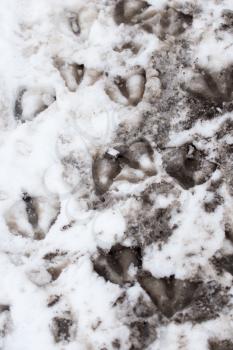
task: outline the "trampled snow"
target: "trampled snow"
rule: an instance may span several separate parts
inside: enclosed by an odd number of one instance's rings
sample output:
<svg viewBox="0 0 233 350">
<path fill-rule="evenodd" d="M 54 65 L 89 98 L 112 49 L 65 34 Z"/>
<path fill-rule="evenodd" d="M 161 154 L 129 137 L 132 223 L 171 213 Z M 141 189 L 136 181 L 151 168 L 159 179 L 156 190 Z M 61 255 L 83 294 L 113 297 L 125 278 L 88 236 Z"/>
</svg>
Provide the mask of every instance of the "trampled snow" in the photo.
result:
<svg viewBox="0 0 233 350">
<path fill-rule="evenodd" d="M 0 4 L 0 165 L 0 350 L 108 350 L 112 349 L 133 350 L 233 350 L 233 309 L 232 305 L 233 259 L 233 222 L 232 218 L 233 192 L 232 158 L 233 128 L 233 4 L 231 0 L 39 0 L 2 0 Z"/>
</svg>

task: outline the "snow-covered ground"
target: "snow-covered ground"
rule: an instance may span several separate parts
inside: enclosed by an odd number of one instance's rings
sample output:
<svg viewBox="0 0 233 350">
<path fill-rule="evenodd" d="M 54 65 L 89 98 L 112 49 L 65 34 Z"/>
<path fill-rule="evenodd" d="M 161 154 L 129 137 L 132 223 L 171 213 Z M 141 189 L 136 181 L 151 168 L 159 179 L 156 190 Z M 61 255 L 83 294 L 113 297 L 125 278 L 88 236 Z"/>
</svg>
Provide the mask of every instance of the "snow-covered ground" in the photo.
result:
<svg viewBox="0 0 233 350">
<path fill-rule="evenodd" d="M 0 252 L 0 350 L 7 350 L 229 350 L 233 349 L 233 96 L 233 0 L 1 0 L 0 9 Z"/>
</svg>

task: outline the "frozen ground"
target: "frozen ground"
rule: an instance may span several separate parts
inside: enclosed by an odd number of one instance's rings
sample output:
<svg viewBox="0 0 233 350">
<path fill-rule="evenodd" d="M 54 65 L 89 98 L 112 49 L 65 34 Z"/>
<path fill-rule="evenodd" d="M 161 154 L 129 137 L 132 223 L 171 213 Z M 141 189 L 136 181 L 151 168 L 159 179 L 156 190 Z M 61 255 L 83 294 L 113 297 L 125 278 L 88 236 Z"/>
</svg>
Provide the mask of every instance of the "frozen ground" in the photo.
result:
<svg viewBox="0 0 233 350">
<path fill-rule="evenodd" d="M 233 46 L 233 0 L 0 0 L 0 165 L 0 350 L 233 350 Z"/>
</svg>

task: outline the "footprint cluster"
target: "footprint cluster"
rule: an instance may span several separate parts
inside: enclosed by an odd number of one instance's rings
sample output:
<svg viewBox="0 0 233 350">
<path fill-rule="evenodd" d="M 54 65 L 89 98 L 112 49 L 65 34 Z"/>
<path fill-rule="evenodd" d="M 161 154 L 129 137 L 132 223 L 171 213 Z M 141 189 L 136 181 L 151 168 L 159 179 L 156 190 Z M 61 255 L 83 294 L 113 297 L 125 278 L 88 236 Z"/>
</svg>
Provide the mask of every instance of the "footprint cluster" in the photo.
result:
<svg viewBox="0 0 233 350">
<path fill-rule="evenodd" d="M 190 321 L 199 323 L 216 317 L 219 311 L 229 303 L 229 297 L 227 294 L 227 289 L 224 290 L 216 281 L 211 281 L 207 283 L 197 279 L 189 280 L 191 279 L 184 280 L 178 279 L 173 276 L 162 278 L 157 278 L 153 276 L 148 272 L 142 269 L 142 250 L 138 247 L 127 247 L 116 245 L 111 248 L 109 252 L 100 251 L 98 256 L 93 259 L 93 267 L 95 272 L 106 280 L 121 286 L 131 286 L 138 283 L 142 289 L 146 292 L 157 309 L 165 319 L 172 319 L 177 323 Z"/>
<path fill-rule="evenodd" d="M 25 191 L 11 207 L 5 209 L 4 217 L 8 231 L 21 241 L 47 245 L 51 227 L 61 218 L 60 233 L 66 239 L 77 240 L 77 255 L 74 259 L 72 251 L 48 248 L 38 259 L 37 267 L 29 265 L 25 273 L 32 286 L 48 294 L 46 306 L 50 315 L 49 330 L 55 346 L 68 347 L 79 338 L 79 316 L 74 313 L 68 297 L 59 289 L 67 270 L 85 256 L 91 277 L 108 291 L 117 289 L 118 297 L 111 299 L 111 305 L 121 326 L 127 328 L 129 334 L 126 346 L 118 337 L 95 347 L 102 350 L 114 349 L 141 350 L 160 346 L 160 327 L 175 326 L 190 324 L 194 327 L 208 321 L 213 322 L 231 311 L 231 296 L 230 286 L 233 277 L 233 229 L 231 210 L 233 190 L 232 161 L 232 146 L 233 126 L 230 115 L 233 110 L 233 70 L 232 63 L 216 69 L 199 64 L 192 56 L 192 43 L 201 40 L 201 36 L 192 41 L 194 22 L 201 13 L 201 2 L 169 1 L 159 10 L 148 1 L 138 0 L 116 0 L 84 3 L 76 10 L 62 13 L 66 36 L 81 49 L 73 55 L 67 56 L 57 52 L 51 55 L 51 65 L 62 92 L 72 103 L 84 93 L 101 90 L 101 97 L 117 115 L 118 127 L 111 141 L 103 140 L 85 143 L 84 155 L 80 155 L 75 148 L 81 138 L 67 123 L 68 135 L 62 146 L 66 155 L 60 161 L 65 181 L 78 184 L 70 195 L 78 205 L 77 220 L 63 217 L 66 210 L 57 196 L 40 196 Z M 13 109 L 15 118 L 20 123 L 31 122 L 46 111 L 51 111 L 59 96 L 54 88 L 46 86 L 22 86 L 18 89 Z M 119 210 L 126 224 L 120 240 L 116 233 L 109 236 L 113 243 L 108 249 L 99 248 L 91 228 L 86 237 L 84 232 L 89 218 L 110 209 Z M 233 34 L 233 12 L 224 9 L 216 26 L 216 33 Z M 1 304 L 0 309 L 0 336 L 4 338 L 11 330 L 11 305 Z M 95 33 L 110 25 L 114 39 L 109 54 L 98 49 L 101 44 Z M 207 343 L 208 350 L 233 350 L 232 339 L 219 339 L 212 334 Z M 84 53 L 93 40 L 104 62 L 91 69 L 91 60 L 85 61 Z M 162 255 L 164 263 L 159 275 L 153 274 L 146 260 L 148 252 L 152 252 L 154 265 L 158 256 Z M 90 328 L 91 332 L 106 331 L 98 317 Z M 213 244 L 215 234 L 210 218 L 215 218 L 219 243 Z M 156 44 L 152 52 L 145 50 L 144 39 Z M 186 221 L 187 214 L 194 228 L 184 225 L 186 232 L 182 232 L 182 220 Z M 186 261 L 174 262 L 178 259 L 191 259 L 185 275 Z M 73 114 L 70 119 L 86 118 L 72 110 Z M 208 128 L 204 122 L 215 120 L 217 116 L 216 124 Z M 91 236 L 94 242 L 91 248 L 85 246 Z M 178 274 L 177 267 L 180 263 L 182 267 L 183 278 Z M 107 232 L 112 222 L 102 223 Z M 189 204 L 192 200 L 196 207 L 190 212 Z M 198 242 L 203 231 L 203 238 L 211 242 Z M 77 221 L 84 223 L 80 230 Z M 223 116 L 225 112 L 229 113 L 228 119 Z M 178 144 L 176 135 L 181 133 Z M 222 282 L 226 275 L 226 284 Z"/>
</svg>

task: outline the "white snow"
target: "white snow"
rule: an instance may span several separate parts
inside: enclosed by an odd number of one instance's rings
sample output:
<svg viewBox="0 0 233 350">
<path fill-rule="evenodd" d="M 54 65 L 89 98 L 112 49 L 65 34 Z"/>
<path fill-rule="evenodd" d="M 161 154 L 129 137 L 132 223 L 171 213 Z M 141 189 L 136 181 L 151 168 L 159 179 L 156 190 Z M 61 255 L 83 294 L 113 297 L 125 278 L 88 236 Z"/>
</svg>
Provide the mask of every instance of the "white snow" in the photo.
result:
<svg viewBox="0 0 233 350">
<path fill-rule="evenodd" d="M 148 185 L 165 181 L 172 181 L 162 168 L 160 154 L 156 155 L 154 164 L 147 155 L 142 155 L 140 161 L 143 171 L 125 167 L 110 190 L 120 199 L 106 209 L 90 207 L 90 203 L 95 202 L 91 168 L 93 158 L 106 152 L 115 159 L 119 154 L 112 144 L 119 126 L 127 121 L 130 132 L 141 120 L 141 114 L 149 108 L 149 101 L 146 96 L 135 109 L 129 105 L 127 98 L 119 94 L 114 102 L 107 93 L 108 84 L 113 83 L 113 77 L 130 74 L 136 66 L 146 70 L 146 76 L 150 77 L 149 65 L 155 52 L 161 52 L 163 45 L 161 38 L 142 29 L 124 24 L 116 25 L 112 17 L 113 1 L 103 0 L 0 0 L 0 151 L 0 305 L 10 305 L 10 311 L 0 314 L 0 350 L 94 350 L 114 349 L 113 342 L 118 339 L 123 350 L 130 350 L 130 331 L 115 304 L 126 288 L 105 280 L 93 270 L 92 259 L 101 251 L 109 252 L 112 246 L 119 244 L 130 245 L 132 238 L 127 237 L 127 216 L 137 213 L 138 208 L 134 201 L 126 198 L 135 197 Z M 187 191 L 175 183 L 176 199 L 181 207 L 179 212 L 172 211 L 172 224 L 177 227 L 162 248 L 157 241 L 145 247 L 141 266 L 155 277 L 161 278 L 173 275 L 181 280 L 191 278 L 201 270 L 205 276 L 217 278 L 209 264 L 209 259 L 226 245 L 232 254 L 232 250 L 224 241 L 224 219 L 226 215 L 232 217 L 232 200 L 223 187 L 222 194 L 226 201 L 225 206 L 220 206 L 212 213 L 203 213 L 203 201 L 212 197 L 206 193 L 210 181 Z M 203 67 L 208 67 L 217 72 L 233 63 L 233 33 L 220 33 L 218 38 L 214 34 L 221 22 L 220 16 L 223 9 L 233 9 L 233 1 L 197 0 L 182 1 L 148 0 L 157 12 L 169 5 L 188 3 L 201 8 L 200 15 L 196 16 L 189 33 L 193 62 Z M 217 319 L 193 325 L 188 322 L 180 325 L 173 322 L 157 327 L 157 339 L 146 349 L 155 350 L 207 350 L 209 337 L 232 338 L 232 310 L 227 314 L 221 314 Z M 233 120 L 230 112 L 210 120 L 199 120 L 187 130 L 174 131 L 170 133 L 167 147 L 177 147 L 183 144 L 213 137 L 226 120 Z M 53 317 L 71 316 L 74 330 L 70 342 L 55 343 L 51 329 Z M 27 211 L 21 195 L 26 192 L 38 201 L 39 220 L 36 229 L 28 222 Z M 62 74 L 54 63 L 58 59 L 65 71 L 74 63 L 85 66 L 84 75 L 79 85 L 67 71 Z M 160 81 L 152 68 L 151 79 L 146 84 L 145 93 L 159 95 L 162 91 Z M 174 194 L 170 193 L 167 197 L 160 194 L 156 198 L 156 208 L 167 209 L 174 201 Z M 143 83 L 139 73 L 128 79 L 133 100 L 139 93 L 135 85 Z M 14 117 L 15 101 L 20 91 L 26 89 L 22 96 L 22 121 Z M 136 282 L 128 291 L 128 303 L 133 302 L 143 291 Z M 135 55 L 130 49 L 122 51 L 118 48 L 132 41 L 139 50 Z M 60 276 L 53 281 L 48 269 L 57 265 L 61 270 Z M 80 36 L 73 33 L 71 29 L 78 33 L 77 23 L 70 26 L 69 19 L 79 14 Z M 49 298 L 59 296 L 61 300 L 52 307 L 47 306 Z M 152 179 L 145 176 L 144 171 L 153 169 L 155 165 L 157 172 Z M 45 254 L 55 253 L 55 263 L 45 259 Z M 137 269 L 130 265 L 130 274 L 135 277 Z M 232 144 L 232 136 L 226 135 L 226 143 Z M 225 285 L 231 284 L 231 278 L 226 276 Z M 35 234 L 42 234 L 44 239 L 35 238 Z M 138 181 L 127 181 L 131 177 Z M 222 175 L 217 172 L 212 177 Z"/>
</svg>

